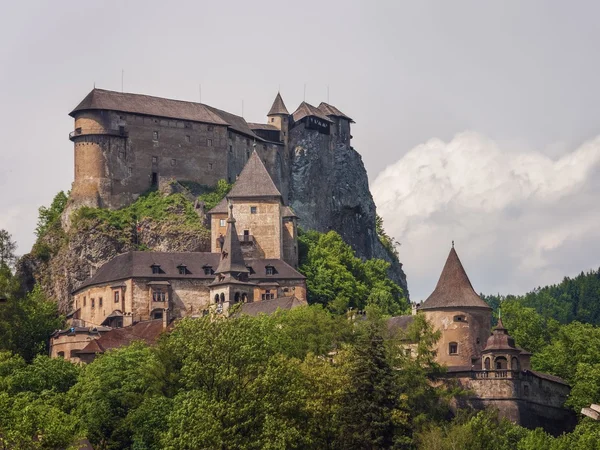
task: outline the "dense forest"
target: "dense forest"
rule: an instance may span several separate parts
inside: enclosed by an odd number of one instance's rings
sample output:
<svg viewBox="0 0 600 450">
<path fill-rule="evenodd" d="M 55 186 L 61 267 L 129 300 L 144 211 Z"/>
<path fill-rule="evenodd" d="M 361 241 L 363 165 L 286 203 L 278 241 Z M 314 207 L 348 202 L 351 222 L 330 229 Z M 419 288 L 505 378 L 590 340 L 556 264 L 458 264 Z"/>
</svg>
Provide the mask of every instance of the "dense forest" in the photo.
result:
<svg viewBox="0 0 600 450">
<path fill-rule="evenodd" d="M 14 271 L 14 245 L 9 234 L 0 230 L 0 449 L 67 449 L 85 437 L 98 449 L 388 449 L 554 449 L 559 450 L 600 449 L 600 424 L 583 417 L 574 432 L 555 438 L 540 429 L 528 430 L 499 419 L 495 411 L 450 413 L 451 399 L 466 394 L 455 387 L 434 382 L 445 372 L 434 360 L 433 345 L 439 337 L 420 314 L 407 331 L 387 329 L 386 317 L 407 312 L 408 305 L 401 289 L 386 277 L 387 262 L 360 260 L 336 233 L 302 232 L 300 238 L 301 270 L 307 277 L 309 307 L 257 317 L 182 319 L 153 346 L 137 343 L 103 354 L 86 367 L 47 357 L 47 339 L 54 330 L 65 326 L 55 303 L 38 286 L 27 293 Z M 497 310 L 519 346 L 534 352 L 533 368 L 564 377 L 574 386 L 568 406 L 576 410 L 600 399 L 600 330 L 597 326 L 600 277 L 597 271 L 518 297 L 482 296 Z M 40 231 L 56 219 L 61 203 L 40 211 Z M 400 343 L 407 340 L 419 343 L 414 354 L 406 355 Z M 367 315 L 355 315 L 354 310 L 367 310 Z"/>
</svg>

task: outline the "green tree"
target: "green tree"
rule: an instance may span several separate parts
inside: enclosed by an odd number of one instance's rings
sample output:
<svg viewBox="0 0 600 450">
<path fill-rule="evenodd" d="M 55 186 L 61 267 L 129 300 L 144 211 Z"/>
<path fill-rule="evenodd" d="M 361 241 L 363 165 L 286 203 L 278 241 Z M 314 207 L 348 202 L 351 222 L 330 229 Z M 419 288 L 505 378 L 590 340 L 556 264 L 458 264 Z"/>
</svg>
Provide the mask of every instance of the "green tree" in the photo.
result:
<svg viewBox="0 0 600 450">
<path fill-rule="evenodd" d="M 301 232 L 299 237 L 300 259 L 300 271 L 307 277 L 308 299 L 310 303 L 320 303 L 336 313 L 345 313 L 348 308 L 363 309 L 368 305 L 378 306 L 387 314 L 397 314 L 406 310 L 408 306 L 401 288 L 388 278 L 387 273 L 390 264 L 382 260 L 373 259 L 364 262 L 356 256 L 351 247 L 343 241 L 340 235 L 333 231 L 324 234 L 313 231 Z"/>
<path fill-rule="evenodd" d="M 140 417 L 135 411 L 143 405 L 145 410 L 151 409 L 148 398 L 162 395 L 162 381 L 158 375 L 161 371 L 157 359 L 153 351 L 144 344 L 138 342 L 126 347 L 109 352 L 96 359 L 85 368 L 78 382 L 68 393 L 73 405 L 73 414 L 79 418 L 81 434 L 86 436 L 98 450 L 129 448 L 132 444 L 138 430 L 132 429 L 132 424 L 140 424 Z M 157 420 L 154 416 L 151 421 L 158 427 L 155 431 L 157 435 L 161 430 L 160 426 L 166 424 L 166 420 Z M 155 435 L 144 430 L 141 434 L 137 434 L 138 439 Z M 165 419 L 164 410 L 160 415 Z M 156 409 L 162 411 L 159 404 Z"/>
<path fill-rule="evenodd" d="M 12 235 L 7 231 L 3 229 L 0 229 L 0 268 L 5 268 L 3 267 L 12 268 L 16 260 L 15 252 L 17 247 L 16 243 L 12 239 Z M 1 291 L 0 295 L 2 295 Z"/>
<path fill-rule="evenodd" d="M 347 373 L 348 385 L 341 399 L 339 435 L 335 447 L 342 449 L 380 449 L 391 448 L 394 444 L 396 428 L 394 412 L 398 406 L 399 392 L 395 375 L 383 337 L 383 323 L 376 318 L 362 323 L 357 323 L 357 336 L 355 345 L 349 347 L 342 362 Z"/>
<path fill-rule="evenodd" d="M 38 210 L 38 220 L 35 232 L 38 238 L 38 239 L 45 235 L 48 230 L 55 224 L 59 222 L 61 214 L 63 212 L 68 200 L 68 194 L 65 194 L 64 191 L 60 191 L 54 198 L 50 206 L 50 207 L 41 206 Z"/>
<path fill-rule="evenodd" d="M 41 288 L 37 284 L 32 291 L 22 298 L 18 292 L 18 281 L 14 277 L 5 282 L 10 286 L 11 292 L 6 303 L 0 304 L 0 350 L 10 350 L 24 357 L 27 361 L 31 361 L 36 355 L 46 352 L 48 339 L 52 332 L 62 327 L 64 323 L 64 317 L 59 316 L 57 306 L 54 301 L 47 299 Z M 0 273 L 0 284 L 3 278 Z"/>
<path fill-rule="evenodd" d="M 541 351 L 550 341 L 553 335 L 557 332 L 559 325 L 557 321 L 551 318 L 546 319 L 533 308 L 524 306 L 521 302 L 514 300 L 509 300 L 502 303 L 501 307 L 503 324 L 507 327 L 511 336 L 514 338 L 517 345 L 531 352 L 535 353 Z"/>
</svg>

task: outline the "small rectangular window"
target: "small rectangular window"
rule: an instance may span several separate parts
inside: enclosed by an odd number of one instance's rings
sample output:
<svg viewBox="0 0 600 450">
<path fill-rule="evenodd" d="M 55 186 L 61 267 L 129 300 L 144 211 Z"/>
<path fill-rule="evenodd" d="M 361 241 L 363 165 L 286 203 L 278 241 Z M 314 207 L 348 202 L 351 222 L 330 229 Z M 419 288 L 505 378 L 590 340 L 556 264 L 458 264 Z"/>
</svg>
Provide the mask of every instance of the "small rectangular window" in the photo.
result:
<svg viewBox="0 0 600 450">
<path fill-rule="evenodd" d="M 126 153 L 124 151 L 120 151 L 119 154 L 119 158 L 122 159 L 126 159 Z"/>
<path fill-rule="evenodd" d="M 207 139 L 207 146 L 210 146 L 208 147 L 212 146 L 212 139 Z"/>
<path fill-rule="evenodd" d="M 257 207 L 255 206 L 251 206 L 250 209 L 251 214 L 257 214 Z"/>
<path fill-rule="evenodd" d="M 213 165 L 214 164 L 210 163 L 207 165 L 209 166 L 209 170 L 212 170 L 213 169 Z"/>
<path fill-rule="evenodd" d="M 453 355 L 458 354 L 458 344 L 456 343 L 450 343 L 449 346 L 449 354 Z"/>
<path fill-rule="evenodd" d="M 166 300 L 166 293 L 162 291 L 153 291 L 153 301 L 158 302 L 165 302 Z"/>
<path fill-rule="evenodd" d="M 189 143 L 191 142 L 191 137 L 190 135 L 186 135 L 186 142 Z"/>
<path fill-rule="evenodd" d="M 159 136 L 159 132 L 157 131 L 153 131 L 153 140 L 158 140 Z"/>
<path fill-rule="evenodd" d="M 176 159 L 171 159 L 171 166 L 176 166 Z"/>
<path fill-rule="evenodd" d="M 226 225 L 226 219 L 220 219 L 220 227 L 225 227 Z"/>
<path fill-rule="evenodd" d="M 128 167 L 128 174 L 131 175 L 132 175 L 133 169 L 132 167 Z"/>
<path fill-rule="evenodd" d="M 101 296 L 99 299 L 99 307 L 102 307 L 103 305 L 103 299 Z"/>
<path fill-rule="evenodd" d="M 232 145 L 229 145 L 229 152 L 232 153 L 233 153 L 233 149 Z"/>
<path fill-rule="evenodd" d="M 95 308 L 95 299 L 93 298 L 91 298 L 91 308 Z"/>
<path fill-rule="evenodd" d="M 84 295 L 83 300 L 83 306 L 85 307 L 87 305 L 86 298 Z"/>
<path fill-rule="evenodd" d="M 119 303 L 120 301 L 120 293 L 118 290 L 114 292 L 114 303 Z"/>
<path fill-rule="evenodd" d="M 152 156 L 152 163 L 154 164 L 158 162 L 158 157 L 156 156 Z"/>
</svg>

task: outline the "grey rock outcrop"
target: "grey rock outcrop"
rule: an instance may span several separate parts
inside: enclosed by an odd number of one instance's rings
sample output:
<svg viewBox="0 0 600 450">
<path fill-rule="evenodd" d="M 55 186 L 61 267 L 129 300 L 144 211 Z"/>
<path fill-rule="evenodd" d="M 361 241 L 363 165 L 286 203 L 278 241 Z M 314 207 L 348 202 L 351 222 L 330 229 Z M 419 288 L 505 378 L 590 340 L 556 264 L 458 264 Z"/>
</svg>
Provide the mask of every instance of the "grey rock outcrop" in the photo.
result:
<svg viewBox="0 0 600 450">
<path fill-rule="evenodd" d="M 358 256 L 365 259 L 374 258 L 384 259 L 391 264 L 389 276 L 408 293 L 406 277 L 402 269 L 402 264 L 381 244 L 376 231 L 376 207 L 369 189 L 367 173 L 359 153 L 351 146 L 314 131 L 306 130 L 302 125 L 291 130 L 289 147 L 291 152 L 289 202 L 300 219 L 299 225 L 303 228 L 324 232 L 331 230 L 338 232 L 346 242 L 352 246 Z"/>
</svg>

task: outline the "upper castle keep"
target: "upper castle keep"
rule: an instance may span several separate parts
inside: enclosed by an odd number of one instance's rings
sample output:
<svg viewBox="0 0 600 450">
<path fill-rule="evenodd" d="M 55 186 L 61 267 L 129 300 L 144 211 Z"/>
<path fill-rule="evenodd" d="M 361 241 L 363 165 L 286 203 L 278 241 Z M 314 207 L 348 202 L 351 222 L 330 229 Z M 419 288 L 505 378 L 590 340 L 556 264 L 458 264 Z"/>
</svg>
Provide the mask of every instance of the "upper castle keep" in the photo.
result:
<svg viewBox="0 0 600 450">
<path fill-rule="evenodd" d="M 267 114 L 267 124 L 249 123 L 242 117 L 204 104 L 135 94 L 93 89 L 70 114 L 75 119 L 75 129 L 69 136 L 74 144 L 75 175 L 71 193 L 71 202 L 76 206 L 83 205 L 113 209 L 126 206 L 147 190 L 165 180 L 189 181 L 213 187 L 220 178 L 234 182 L 255 148 L 287 204 L 290 179 L 290 151 L 294 143 L 315 134 L 320 136 L 320 147 L 329 148 L 337 144 L 349 145 L 352 119 L 331 105 L 322 102 L 317 108 L 303 101 L 293 114 L 289 113 L 279 92 Z"/>
</svg>

